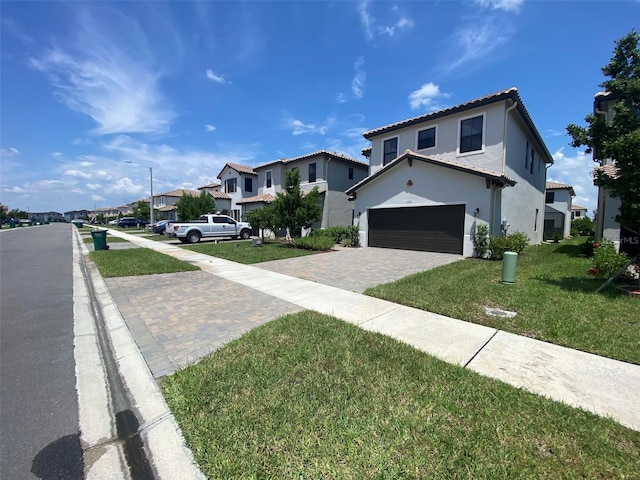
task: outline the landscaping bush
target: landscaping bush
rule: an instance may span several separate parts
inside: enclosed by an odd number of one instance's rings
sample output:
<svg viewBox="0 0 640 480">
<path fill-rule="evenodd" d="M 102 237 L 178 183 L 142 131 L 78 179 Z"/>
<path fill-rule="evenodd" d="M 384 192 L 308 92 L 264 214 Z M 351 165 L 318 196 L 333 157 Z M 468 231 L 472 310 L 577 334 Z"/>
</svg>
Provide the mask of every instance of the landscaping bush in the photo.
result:
<svg viewBox="0 0 640 480">
<path fill-rule="evenodd" d="M 521 253 L 528 245 L 530 240 L 528 236 L 524 233 L 519 231 L 515 231 L 515 232 L 507 236 L 508 251 L 512 251 L 517 253 Z"/>
<path fill-rule="evenodd" d="M 489 242 L 489 248 L 491 259 L 496 260 L 502 260 L 505 252 L 510 250 L 507 237 L 499 236 L 491 236 Z"/>
<path fill-rule="evenodd" d="M 574 219 L 571 223 L 571 236 L 581 236 L 590 235 L 593 230 L 593 221 L 588 217 L 582 217 Z"/>
<path fill-rule="evenodd" d="M 334 244 L 341 244 L 348 247 L 355 247 L 359 246 L 359 234 L 358 227 L 354 226 L 335 226 L 318 230 L 314 230 L 309 237 L 319 237 L 330 238 Z"/>
<path fill-rule="evenodd" d="M 473 243 L 476 256 L 481 258 L 485 258 L 489 250 L 489 245 L 490 241 L 488 225 L 484 224 L 480 224 L 475 227 L 475 231 L 472 238 L 472 243 Z"/>
<path fill-rule="evenodd" d="M 331 238 L 323 236 L 309 236 L 307 237 L 297 238 L 292 241 L 290 245 L 295 248 L 318 251 L 326 251 L 330 250 L 334 247 L 335 243 Z"/>
<path fill-rule="evenodd" d="M 629 260 L 626 254 L 622 253 L 617 253 L 613 241 L 607 239 L 603 239 L 598 243 L 594 243 L 593 272 L 596 277 L 603 278 L 609 278 L 624 266 Z"/>
</svg>

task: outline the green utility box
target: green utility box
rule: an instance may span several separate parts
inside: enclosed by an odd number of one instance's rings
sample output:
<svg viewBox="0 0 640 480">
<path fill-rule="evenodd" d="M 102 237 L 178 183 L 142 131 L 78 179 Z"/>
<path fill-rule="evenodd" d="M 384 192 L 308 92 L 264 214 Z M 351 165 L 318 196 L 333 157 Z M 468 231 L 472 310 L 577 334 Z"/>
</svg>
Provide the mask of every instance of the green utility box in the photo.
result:
<svg viewBox="0 0 640 480">
<path fill-rule="evenodd" d="M 502 278 L 502 283 L 512 285 L 514 285 L 516 281 L 516 274 L 517 260 L 518 254 L 515 252 L 508 252 L 510 251 L 504 253 L 503 263 Z"/>
<path fill-rule="evenodd" d="M 106 242 L 107 236 L 107 231 L 105 230 L 96 229 L 91 231 L 92 239 L 93 237 L 94 249 L 95 251 L 102 250 L 108 250 L 107 241 Z"/>
</svg>

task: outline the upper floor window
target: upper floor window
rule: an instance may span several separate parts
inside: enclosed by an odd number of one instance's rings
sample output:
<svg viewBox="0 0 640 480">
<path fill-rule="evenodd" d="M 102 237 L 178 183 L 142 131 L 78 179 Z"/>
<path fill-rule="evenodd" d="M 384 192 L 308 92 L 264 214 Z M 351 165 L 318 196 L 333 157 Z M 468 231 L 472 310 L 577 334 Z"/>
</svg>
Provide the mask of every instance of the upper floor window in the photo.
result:
<svg viewBox="0 0 640 480">
<path fill-rule="evenodd" d="M 460 138 L 459 153 L 464 153 L 468 152 L 479 151 L 483 149 L 483 127 L 484 115 L 480 115 L 478 116 L 462 120 L 460 121 Z"/>
<path fill-rule="evenodd" d="M 555 199 L 555 192 L 551 191 L 548 191 L 546 192 L 545 203 L 554 203 Z"/>
<path fill-rule="evenodd" d="M 233 193 L 237 191 L 237 178 L 230 178 L 232 179 L 227 179 L 225 182 L 225 191 L 228 193 Z"/>
<path fill-rule="evenodd" d="M 530 169 L 529 170 L 532 175 L 533 173 L 533 168 L 535 157 L 535 152 L 532 147 L 531 152 L 531 157 L 530 166 L 529 164 Z"/>
<path fill-rule="evenodd" d="M 247 192 L 253 192 L 253 179 L 249 177 L 245 177 L 244 187 L 244 191 Z"/>
<path fill-rule="evenodd" d="M 398 139 L 397 137 L 391 139 L 385 140 L 383 144 L 383 165 L 386 165 L 397 157 Z"/>
<path fill-rule="evenodd" d="M 530 149 L 530 145 L 528 141 L 526 143 L 525 166 L 525 170 L 528 170 L 529 168 L 529 161 Z"/>
<path fill-rule="evenodd" d="M 419 150 L 423 149 L 432 148 L 436 146 L 436 127 L 432 127 L 427 129 L 419 131 L 418 136 L 417 149 Z"/>
<path fill-rule="evenodd" d="M 349 180 L 353 180 L 354 178 L 354 169 L 353 167 L 349 167 L 348 170 L 348 178 Z"/>
<path fill-rule="evenodd" d="M 308 179 L 309 183 L 315 182 L 316 180 L 316 163 L 310 163 L 309 166 L 308 175 Z"/>
<path fill-rule="evenodd" d="M 266 172 L 266 188 L 271 188 L 272 184 L 272 171 L 270 170 Z"/>
</svg>

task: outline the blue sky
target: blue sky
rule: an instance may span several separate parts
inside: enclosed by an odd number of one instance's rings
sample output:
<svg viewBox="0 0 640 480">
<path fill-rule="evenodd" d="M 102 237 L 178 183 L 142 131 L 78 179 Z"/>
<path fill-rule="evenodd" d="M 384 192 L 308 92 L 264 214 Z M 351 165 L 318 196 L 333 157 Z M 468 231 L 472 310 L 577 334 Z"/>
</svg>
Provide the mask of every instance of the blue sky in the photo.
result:
<svg viewBox="0 0 640 480">
<path fill-rule="evenodd" d="M 1 2 L 0 85 L 0 203 L 31 212 L 89 209 L 120 205 L 149 196 L 149 170 L 125 161 L 133 161 L 153 168 L 154 194 L 180 188 L 194 189 L 214 181 L 226 161 L 252 165 L 326 149 L 364 160 L 359 151 L 368 145 L 361 132 L 516 86 L 556 162 L 548 171 L 548 180 L 571 184 L 577 193 L 574 203 L 587 207 L 591 216 L 596 204 L 596 192 L 591 183 L 592 158 L 570 147 L 565 128 L 570 123 L 582 124 L 603 79 L 601 69 L 611 57 L 615 41 L 639 26 L 640 1 L 589 1 L 477 0 L 473 1 L 205 2 Z"/>
</svg>

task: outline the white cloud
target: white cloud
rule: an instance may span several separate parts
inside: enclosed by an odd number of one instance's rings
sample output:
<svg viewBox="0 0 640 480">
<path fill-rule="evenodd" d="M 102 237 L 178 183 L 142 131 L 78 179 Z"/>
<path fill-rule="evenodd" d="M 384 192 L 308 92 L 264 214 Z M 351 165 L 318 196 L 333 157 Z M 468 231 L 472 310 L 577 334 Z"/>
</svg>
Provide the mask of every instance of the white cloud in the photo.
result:
<svg viewBox="0 0 640 480">
<path fill-rule="evenodd" d="M 454 32 L 453 37 L 448 43 L 452 43 L 460 53 L 451 53 L 447 54 L 447 58 L 453 58 L 452 61 L 447 60 L 447 64 L 443 66 L 443 70 L 448 72 L 475 61 L 482 59 L 497 50 L 509 40 L 514 32 L 513 26 L 492 17 L 481 20 L 476 19 L 472 24 L 459 28 Z"/>
<path fill-rule="evenodd" d="M 103 202 L 107 200 L 103 197 L 98 195 L 91 195 L 91 199 L 92 201 L 97 203 L 98 202 L 102 203 Z"/>
<path fill-rule="evenodd" d="M 87 182 L 86 186 L 88 189 L 93 190 L 98 190 L 104 187 L 102 184 L 88 183 Z"/>
<path fill-rule="evenodd" d="M 14 147 L 11 147 L 7 149 L 4 148 L 0 149 L 0 156 L 9 158 L 15 156 L 20 155 L 20 151 Z"/>
<path fill-rule="evenodd" d="M 63 154 L 60 152 L 52 152 L 52 156 L 57 158 L 62 156 Z"/>
<path fill-rule="evenodd" d="M 442 108 L 442 106 L 435 102 L 441 98 L 448 98 L 449 94 L 440 92 L 439 86 L 431 82 L 424 84 L 418 89 L 410 93 L 409 97 L 408 97 L 411 108 L 416 109 L 423 107 L 430 111 L 438 110 Z"/>
<path fill-rule="evenodd" d="M 524 0 L 473 0 L 483 8 L 489 8 L 493 10 L 505 10 L 503 11 L 518 13 L 522 4 L 524 3 Z"/>
<path fill-rule="evenodd" d="M 89 173 L 83 172 L 79 170 L 68 170 L 64 172 L 64 175 L 72 177 L 87 179 L 91 179 L 92 175 Z"/>
<path fill-rule="evenodd" d="M 353 94 L 356 99 L 362 98 L 364 94 L 364 84 L 366 80 L 366 72 L 361 68 L 364 66 L 365 62 L 363 57 L 358 57 L 354 64 L 354 68 L 356 72 L 351 84 Z"/>
<path fill-rule="evenodd" d="M 215 126 L 210 124 L 206 124 L 205 126 L 205 130 L 208 132 L 212 132 L 216 130 L 216 128 Z"/>
<path fill-rule="evenodd" d="M 92 144 L 92 140 L 88 139 L 75 138 L 72 142 L 73 145 L 88 145 Z"/>
<path fill-rule="evenodd" d="M 212 70 L 211 69 L 207 69 L 205 73 L 206 73 L 207 78 L 208 78 L 213 81 L 220 84 L 231 84 L 232 82 L 228 80 L 226 80 L 223 76 L 219 75 Z"/>
<path fill-rule="evenodd" d="M 110 30 L 112 23 L 93 18 L 85 9 L 78 17 L 78 22 L 70 24 L 68 30 L 76 35 L 73 42 L 63 46 L 54 46 L 38 57 L 30 59 L 29 64 L 34 68 L 48 75 L 55 89 L 55 95 L 70 109 L 91 117 L 99 126 L 92 132 L 100 135 L 126 132 L 149 133 L 167 132 L 175 115 L 166 105 L 159 87 L 161 75 L 154 67 L 154 59 L 150 56 L 146 37 L 136 22 L 117 12 L 118 31 Z"/>
<path fill-rule="evenodd" d="M 572 185 L 576 194 L 573 200 L 574 204 L 580 205 L 588 208 L 590 217 L 597 204 L 597 189 L 593 184 L 593 170 L 598 164 L 592 160 L 592 156 L 581 151 L 574 150 L 572 155 L 566 155 L 562 147 L 552 154 L 555 163 L 547 170 L 547 181 L 555 182 Z"/>
<path fill-rule="evenodd" d="M 316 124 L 306 124 L 298 119 L 294 119 L 288 121 L 289 126 L 293 129 L 292 135 L 297 136 L 303 134 L 317 134 L 324 135 L 328 132 L 330 120 L 327 123 L 327 125 L 319 126 L 314 125 Z"/>
<path fill-rule="evenodd" d="M 390 37 L 394 36 L 400 31 L 410 29 L 414 27 L 414 22 L 410 17 L 401 15 L 397 6 L 391 8 L 393 13 L 400 16 L 395 22 L 388 25 L 379 25 L 369 9 L 371 2 L 367 0 L 359 1 L 357 8 L 366 41 L 373 41 L 375 36 L 386 35 Z"/>
<path fill-rule="evenodd" d="M 348 101 L 346 97 L 343 93 L 339 93 L 336 97 L 336 102 L 340 104 L 345 103 Z"/>
</svg>

